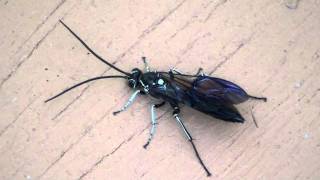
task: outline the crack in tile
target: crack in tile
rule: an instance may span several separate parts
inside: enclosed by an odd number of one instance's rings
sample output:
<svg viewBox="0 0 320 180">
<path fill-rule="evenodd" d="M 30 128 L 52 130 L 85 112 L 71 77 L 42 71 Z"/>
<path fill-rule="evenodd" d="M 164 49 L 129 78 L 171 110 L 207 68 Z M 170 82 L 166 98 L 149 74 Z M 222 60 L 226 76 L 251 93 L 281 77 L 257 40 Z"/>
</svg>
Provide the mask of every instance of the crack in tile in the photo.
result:
<svg viewBox="0 0 320 180">
<path fill-rule="evenodd" d="M 161 24 L 170 16 L 182 6 L 187 0 L 184 0 L 181 2 L 176 6 L 172 9 L 166 14 L 161 18 L 158 20 L 152 23 L 150 27 L 149 27 L 145 30 L 144 30 L 142 34 L 139 38 L 139 39 L 144 37 L 152 32 Z"/>
<path fill-rule="evenodd" d="M 209 13 L 207 17 L 205 18 L 204 22 L 207 22 L 212 16 L 216 10 L 227 2 L 229 1 L 227 0 L 222 0 L 216 4 Z"/>
<path fill-rule="evenodd" d="M 111 112 L 113 108 L 110 108 L 107 112 L 103 114 L 99 120 L 95 121 L 93 124 L 88 126 L 88 128 L 86 128 L 80 137 L 65 150 L 63 150 L 60 156 L 54 162 L 49 165 L 46 169 L 39 177 L 39 179 L 41 178 L 55 165 L 64 157 L 66 153 L 70 151 L 74 146 L 78 145 L 85 136 L 90 132 Z M 134 136 L 138 136 L 142 134 L 142 132 L 149 128 L 150 126 L 150 124 L 144 128 L 143 129 L 141 132 L 137 131 L 125 141 L 120 144 L 121 145 L 124 143 L 126 143 L 132 140 Z M 166 111 L 157 118 L 160 119 L 164 117 L 169 111 Z M 79 177 L 83 176 L 82 178 L 87 175 L 89 170 L 84 173 Z M 114 153 L 113 151 L 112 155 Z M 102 162 L 101 160 L 100 164 Z M 118 149 L 120 148 L 119 146 Z M 110 153 L 109 156 L 111 155 Z M 98 163 L 94 163 L 96 164 Z M 94 165 L 96 166 L 98 165 Z"/>
<path fill-rule="evenodd" d="M 22 165 L 18 167 L 10 177 L 9 179 L 14 179 L 14 178 L 20 171 L 20 170 L 24 168 L 25 164 L 24 162 Z"/>
<path fill-rule="evenodd" d="M 72 148 L 80 143 L 82 139 L 88 135 L 89 133 L 90 132 L 111 112 L 113 108 L 109 108 L 111 109 L 109 110 L 100 117 L 102 118 L 100 118 L 92 124 L 88 126 L 85 129 L 81 136 L 65 150 L 63 150 L 61 154 L 54 162 L 49 165 L 46 169 L 39 177 L 39 179 L 41 178 L 55 165 L 65 156 L 67 152 L 71 151 Z M 134 134 L 134 135 L 129 138 L 128 139 L 129 142 L 132 138 L 132 137 L 136 135 L 137 133 Z"/>
<path fill-rule="evenodd" d="M 231 163 L 228 164 L 227 167 L 224 168 L 222 172 L 224 176 L 225 176 L 225 175 L 230 168 L 234 165 L 234 162 L 235 164 L 237 160 L 244 155 L 249 146 L 245 146 L 245 147 L 239 154 L 235 156 L 231 162 Z"/>
<path fill-rule="evenodd" d="M 52 162 L 45 170 L 43 173 L 41 173 L 39 177 L 35 179 L 41 179 L 52 167 L 56 164 L 64 157 L 68 150 L 66 151 L 62 151 L 57 159 Z"/>
<path fill-rule="evenodd" d="M 238 141 L 237 140 L 241 137 L 242 137 L 242 136 L 247 130 L 248 129 L 252 126 L 249 125 L 248 126 L 241 130 L 240 133 L 236 133 L 238 132 L 240 131 L 238 131 L 232 135 L 230 139 L 231 139 L 231 141 L 226 147 L 226 149 L 228 149 L 232 146 L 233 146 L 234 143 Z"/>
<path fill-rule="evenodd" d="M 38 47 L 45 39 L 56 27 L 59 22 L 56 22 L 53 27 L 41 38 L 31 50 L 28 54 L 28 55 L 21 58 L 22 60 L 18 63 L 16 67 L 14 67 L 11 71 L 0 83 L 0 91 L 2 87 L 13 75 L 14 75 L 21 66 L 22 65 L 28 60 L 33 53 Z M 67 0 L 62 0 L 50 14 L 50 16 L 47 16 L 46 20 L 44 22 L 43 20 L 43 24 L 62 6 Z M 68 12 L 69 12 L 76 7 L 77 4 L 75 3 L 62 17 L 62 18 L 68 14 Z M 35 33 L 44 25 L 42 25 L 33 33 Z M 31 35 L 30 38 L 27 39 L 29 40 L 32 38 Z M 16 54 L 19 52 L 17 51 L 14 53 Z M 10 57 L 10 58 L 11 59 L 13 56 Z M 26 44 L 27 42 L 23 43 Z"/>
<path fill-rule="evenodd" d="M 140 136 L 145 130 L 149 129 L 150 125 L 151 126 L 150 124 L 146 126 L 146 127 L 139 131 L 137 131 L 132 135 L 124 141 L 121 142 L 112 152 L 107 154 L 103 156 L 95 163 L 94 164 L 91 168 L 83 173 L 78 179 L 79 180 L 83 179 L 83 178 L 89 174 L 100 164 L 104 161 L 104 159 L 115 153 L 122 145 L 126 144 L 132 140 L 135 136 Z M 105 118 L 107 114 L 109 114 L 111 110 L 106 113 L 92 126 L 90 130 L 91 130 L 100 122 Z M 162 119 L 165 115 L 169 113 L 169 111 L 166 111 L 158 117 L 157 120 Z"/>
<path fill-rule="evenodd" d="M 104 155 L 97 161 L 86 171 L 82 174 L 81 174 L 79 178 L 76 179 L 81 180 L 84 178 L 89 174 L 93 172 L 96 168 L 97 167 L 107 158 L 117 152 L 122 146 L 126 144 L 130 141 L 132 140 L 135 135 L 136 134 L 131 135 L 130 137 L 123 141 L 115 148 L 109 153 Z"/>
<path fill-rule="evenodd" d="M 202 35 L 201 36 L 194 39 L 194 40 L 187 44 L 186 49 L 185 47 L 182 51 L 179 59 L 184 55 L 195 46 L 195 43 L 196 45 L 198 41 L 205 38 L 212 35 L 211 34 L 209 31 L 208 33 L 206 33 Z"/>
<path fill-rule="evenodd" d="M 11 127 L 15 124 L 26 111 L 27 110 L 28 110 L 31 105 L 38 99 L 36 98 L 32 100 L 31 100 L 24 109 L 20 112 L 18 114 L 15 119 L 8 124 L 5 128 L 0 131 L 0 137 Z"/>
<path fill-rule="evenodd" d="M 18 63 L 16 67 L 14 67 L 12 71 L 1 81 L 0 85 L 0 89 L 7 80 L 20 68 L 22 64 L 26 62 L 28 59 L 38 47 L 41 43 L 55 28 L 57 24 L 58 23 L 56 23 L 53 28 L 52 28 L 46 33 L 44 37 L 41 38 L 31 50 L 29 54 L 28 54 L 26 58 L 22 58 L 22 60 Z M 12 57 L 18 53 L 22 48 L 36 33 L 47 21 L 66 1 L 67 0 L 63 0 L 58 3 L 58 4 L 49 14 L 36 28 L 26 40 L 20 45 L 15 53 L 8 59 L 12 59 Z"/>
<path fill-rule="evenodd" d="M 246 45 L 250 42 L 253 36 L 252 34 L 248 39 L 243 42 L 242 42 L 230 53 L 226 56 L 225 56 L 223 60 L 219 63 L 218 64 L 214 69 L 210 71 L 209 75 L 213 74 L 216 71 L 229 61 L 233 57 Z"/>
<path fill-rule="evenodd" d="M 42 43 L 48 36 L 50 33 L 54 31 L 57 26 L 58 22 L 38 41 L 28 54 L 28 55 L 22 58 L 22 59 L 12 71 L 1 81 L 0 86 L 0 90 L 6 82 L 11 78 L 24 63 L 29 59 Z"/>
<path fill-rule="evenodd" d="M 54 121 L 58 118 L 72 105 L 80 98 L 89 87 L 89 85 L 87 85 L 76 98 L 72 99 L 73 100 L 69 103 L 61 110 L 50 120 L 53 120 Z"/>
<path fill-rule="evenodd" d="M 90 132 L 92 128 L 88 129 L 86 129 L 82 134 L 75 142 L 70 144 L 66 149 L 61 152 L 57 159 L 52 162 L 36 179 L 40 179 L 45 175 L 46 175 L 47 172 L 49 172 L 49 170 L 57 164 L 69 151 L 71 151 L 74 146 L 78 145 L 85 136 Z"/>
<path fill-rule="evenodd" d="M 13 54 L 16 55 L 22 48 L 33 36 L 48 20 L 66 1 L 67 0 L 61 0 L 63 1 L 60 1 L 56 7 L 50 12 L 48 16 L 46 16 L 44 20 L 39 24 L 38 24 L 36 28 L 28 37 L 17 49 L 17 51 Z"/>
</svg>

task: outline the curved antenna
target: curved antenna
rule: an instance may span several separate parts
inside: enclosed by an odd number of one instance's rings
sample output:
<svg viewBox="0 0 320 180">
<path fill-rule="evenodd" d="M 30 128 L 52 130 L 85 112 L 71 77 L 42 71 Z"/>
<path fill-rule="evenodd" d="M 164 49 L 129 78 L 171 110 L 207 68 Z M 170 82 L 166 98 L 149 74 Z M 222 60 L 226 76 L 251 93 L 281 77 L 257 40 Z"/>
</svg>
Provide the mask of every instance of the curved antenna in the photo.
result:
<svg viewBox="0 0 320 180">
<path fill-rule="evenodd" d="M 121 78 L 128 79 L 128 77 L 124 76 L 101 76 L 92 78 L 89 79 L 76 84 L 71 87 L 66 89 L 58 94 L 44 101 L 46 103 L 60 96 L 73 89 L 79 86 L 89 82 L 101 79 L 116 78 Z"/>
<path fill-rule="evenodd" d="M 62 25 L 74 36 L 78 39 L 83 46 L 97 58 L 101 61 L 109 66 L 114 69 L 128 76 L 132 75 L 131 74 L 120 69 L 105 60 L 91 49 L 79 36 L 75 33 L 61 20 L 59 20 Z"/>
</svg>

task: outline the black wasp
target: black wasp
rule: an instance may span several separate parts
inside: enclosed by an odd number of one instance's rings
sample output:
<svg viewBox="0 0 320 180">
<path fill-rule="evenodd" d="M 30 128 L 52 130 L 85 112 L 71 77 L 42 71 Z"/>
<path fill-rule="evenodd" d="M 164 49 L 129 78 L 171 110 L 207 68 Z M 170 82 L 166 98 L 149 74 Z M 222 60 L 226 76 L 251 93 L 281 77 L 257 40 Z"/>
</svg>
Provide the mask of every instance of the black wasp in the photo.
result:
<svg viewBox="0 0 320 180">
<path fill-rule="evenodd" d="M 83 84 L 100 79 L 115 78 L 122 78 L 127 80 L 129 85 L 134 91 L 134 92 L 127 102 L 120 110 L 113 113 L 115 115 L 127 109 L 139 94 L 144 95 L 150 95 L 162 101 L 161 103 L 151 105 L 151 121 L 152 125 L 147 143 L 142 147 L 147 148 L 153 137 L 157 123 L 156 121 L 155 108 L 158 108 L 166 103 L 170 104 L 173 110 L 173 116 L 182 129 L 192 146 L 197 158 L 209 177 L 211 174 L 202 161 L 194 143 L 191 135 L 185 126 L 180 116 L 180 111 L 179 104 L 184 104 L 211 116 L 225 121 L 242 123 L 246 120 L 241 115 L 234 105 L 247 101 L 249 98 L 266 101 L 267 99 L 263 97 L 257 97 L 249 95 L 239 86 L 229 81 L 223 79 L 207 76 L 203 73 L 201 67 L 195 75 L 184 74 L 174 69 L 167 72 L 150 71 L 145 58 L 142 58 L 145 65 L 145 71 L 135 68 L 129 73 L 118 68 L 105 60 L 97 54 L 77 35 L 63 22 L 60 20 L 63 26 L 75 36 L 86 48 L 90 52 L 101 61 L 124 75 L 108 76 L 101 76 L 92 78 L 79 83 L 46 100 L 45 102 L 50 101 L 75 88 Z"/>
</svg>

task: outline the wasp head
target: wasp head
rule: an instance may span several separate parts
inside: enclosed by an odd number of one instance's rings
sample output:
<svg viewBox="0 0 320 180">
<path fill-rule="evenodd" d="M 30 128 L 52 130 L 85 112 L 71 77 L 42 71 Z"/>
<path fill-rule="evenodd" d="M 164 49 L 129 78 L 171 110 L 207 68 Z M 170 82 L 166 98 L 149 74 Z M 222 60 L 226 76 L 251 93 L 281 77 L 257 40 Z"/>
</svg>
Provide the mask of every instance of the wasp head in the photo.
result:
<svg viewBox="0 0 320 180">
<path fill-rule="evenodd" d="M 130 75 L 128 83 L 129 87 L 134 88 L 138 87 L 139 83 L 142 73 L 142 71 L 137 68 L 135 68 L 131 71 L 131 75 Z"/>
</svg>

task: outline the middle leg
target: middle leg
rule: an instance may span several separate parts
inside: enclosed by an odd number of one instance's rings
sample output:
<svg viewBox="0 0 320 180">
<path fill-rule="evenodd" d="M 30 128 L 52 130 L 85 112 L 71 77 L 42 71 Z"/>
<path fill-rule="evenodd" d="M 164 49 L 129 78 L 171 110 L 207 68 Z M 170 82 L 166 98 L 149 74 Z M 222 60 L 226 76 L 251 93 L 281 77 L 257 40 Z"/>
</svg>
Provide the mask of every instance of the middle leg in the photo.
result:
<svg viewBox="0 0 320 180">
<path fill-rule="evenodd" d="M 175 73 L 179 75 L 195 76 L 200 76 L 198 75 L 204 76 L 205 75 L 203 71 L 203 68 L 200 67 L 200 69 L 199 67 L 197 73 L 193 75 L 187 74 L 182 73 L 182 72 L 175 68 L 171 68 L 169 72 L 170 73 L 172 73 L 174 75 L 173 73 Z"/>
<path fill-rule="evenodd" d="M 150 143 L 155 133 L 156 127 L 156 126 L 158 123 L 156 122 L 157 118 L 156 115 L 155 108 L 158 108 L 164 105 L 166 103 L 164 102 L 157 104 L 153 104 L 151 107 L 151 125 L 152 125 L 149 135 L 149 137 L 145 145 L 142 146 L 146 149 L 147 147 Z"/>
</svg>

